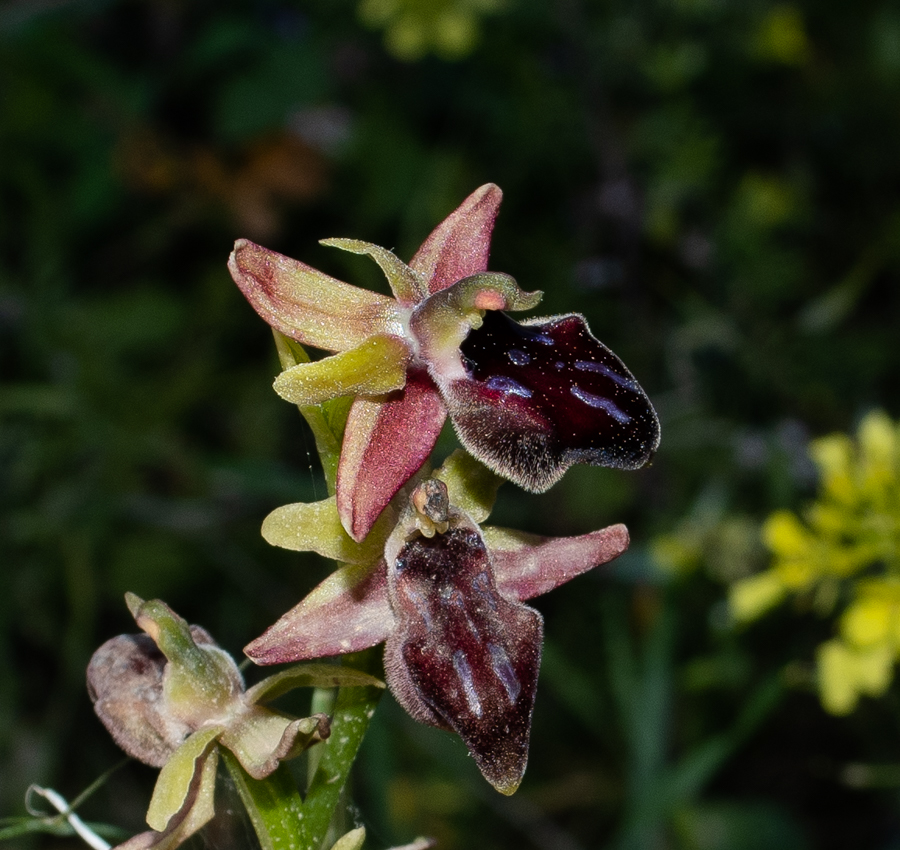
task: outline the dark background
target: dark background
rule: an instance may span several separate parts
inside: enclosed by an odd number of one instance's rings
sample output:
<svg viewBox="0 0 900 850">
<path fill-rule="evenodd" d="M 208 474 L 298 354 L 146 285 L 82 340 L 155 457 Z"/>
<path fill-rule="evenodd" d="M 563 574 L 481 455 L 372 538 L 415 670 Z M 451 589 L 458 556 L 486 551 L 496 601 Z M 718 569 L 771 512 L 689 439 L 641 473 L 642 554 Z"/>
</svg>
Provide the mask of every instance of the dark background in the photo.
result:
<svg viewBox="0 0 900 850">
<path fill-rule="evenodd" d="M 126 590 L 165 600 L 236 653 L 322 577 L 328 565 L 265 546 L 257 530 L 269 509 L 325 495 L 311 441 L 294 409 L 270 391 L 277 364 L 270 333 L 228 278 L 224 263 L 235 237 L 248 237 L 359 285 L 384 288 L 375 264 L 316 244 L 321 237 L 348 236 L 386 245 L 406 260 L 436 223 L 482 182 L 496 182 L 505 192 L 490 265 L 545 293 L 542 312 L 580 311 L 647 389 L 663 420 L 662 446 L 652 467 L 635 473 L 579 468 L 540 498 L 506 486 L 493 519 L 499 524 L 550 534 L 574 534 L 624 520 L 635 542 L 611 573 L 585 576 L 538 601 L 548 634 L 527 779 L 514 799 L 500 798 L 483 782 L 457 739 L 416 725 L 386 697 L 362 751 L 349 810 L 379 848 L 433 833 L 443 848 L 629 848 L 900 848 L 897 790 L 854 787 L 848 765 L 900 761 L 897 693 L 868 701 L 849 719 L 830 718 L 819 706 L 810 676 L 813 649 L 833 625 L 787 608 L 742 631 L 728 625 L 726 583 L 767 564 L 757 529 L 773 509 L 799 505 L 814 492 L 815 472 L 804 451 L 809 437 L 851 428 L 875 406 L 896 415 L 900 360 L 900 9 L 892 2 L 720 0 L 395 0 L 258 0 L 25 0 L 0 5 L 0 571 L 0 816 L 24 815 L 24 789 L 34 781 L 73 797 L 121 757 L 90 709 L 82 676 L 92 650 L 111 635 L 134 629 L 121 598 Z M 131 763 L 84 807 L 86 816 L 138 831 L 156 772 Z M 209 831 L 212 847 L 249 846 L 246 823 Z M 420 57 L 397 58 L 419 36 L 425 39 Z M 467 20 L 479 38 L 453 42 Z M 74 840 L 43 838 L 40 847 L 76 846 Z"/>
</svg>

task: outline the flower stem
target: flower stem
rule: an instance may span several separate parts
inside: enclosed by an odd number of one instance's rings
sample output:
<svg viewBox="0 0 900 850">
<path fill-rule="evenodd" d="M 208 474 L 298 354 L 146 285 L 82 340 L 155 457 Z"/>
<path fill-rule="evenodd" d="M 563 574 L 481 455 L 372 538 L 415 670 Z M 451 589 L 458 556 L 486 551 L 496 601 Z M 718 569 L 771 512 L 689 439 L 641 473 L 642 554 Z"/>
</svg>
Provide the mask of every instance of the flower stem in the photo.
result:
<svg viewBox="0 0 900 850">
<path fill-rule="evenodd" d="M 331 735 L 325 743 L 314 748 L 320 750 L 319 765 L 311 780 L 304 804 L 302 850 L 319 850 L 327 833 L 351 767 L 383 690 L 375 687 L 341 688 L 334 703 Z M 357 669 L 366 669 L 374 665 L 377 655 L 370 650 L 354 657 L 352 666 Z"/>
<path fill-rule="evenodd" d="M 258 837 L 262 850 L 297 850 L 297 837 L 303 830 L 303 805 L 287 765 L 281 764 L 278 769 L 265 779 L 256 781 L 246 773 L 232 753 L 222 748 L 221 754 L 233 780 Z"/>
<path fill-rule="evenodd" d="M 284 763 L 265 780 L 255 780 L 246 773 L 233 755 L 223 748 L 221 753 L 256 832 L 263 850 L 320 850 L 324 844 L 349 773 L 382 691 L 375 687 L 351 687 L 340 689 L 334 702 L 330 737 L 326 742 L 316 745 L 309 754 L 318 760 L 318 766 L 310 779 L 309 790 L 302 802 L 293 777 Z M 370 653 L 361 653 L 357 658 L 367 660 L 371 667 L 376 658 Z"/>
<path fill-rule="evenodd" d="M 345 396 L 317 405 L 297 405 L 300 412 L 311 428 L 324 473 L 329 494 L 334 495 L 335 485 L 344 429 L 352 400 L 351 396 Z M 300 344 L 273 330 L 278 355 L 283 369 L 287 370 L 300 363 L 310 363 L 309 356 Z"/>
</svg>

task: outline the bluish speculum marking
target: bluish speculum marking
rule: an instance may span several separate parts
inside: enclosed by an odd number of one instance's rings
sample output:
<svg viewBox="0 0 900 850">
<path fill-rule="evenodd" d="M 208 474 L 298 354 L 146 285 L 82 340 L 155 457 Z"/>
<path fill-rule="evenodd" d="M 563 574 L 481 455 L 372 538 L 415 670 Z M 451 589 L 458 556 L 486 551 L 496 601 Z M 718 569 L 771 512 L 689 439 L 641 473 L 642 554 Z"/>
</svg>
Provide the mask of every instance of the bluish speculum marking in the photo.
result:
<svg viewBox="0 0 900 850">
<path fill-rule="evenodd" d="M 573 366 L 580 371 L 590 371 L 597 372 L 604 375 L 612 380 L 616 383 L 634 392 L 641 392 L 635 381 L 629 377 L 618 374 L 606 365 L 591 361 L 576 361 Z"/>
<path fill-rule="evenodd" d="M 511 378 L 503 376 L 496 376 L 488 379 L 486 383 L 490 389 L 497 390 L 502 393 L 516 395 L 526 399 L 532 397 L 532 392 L 524 386 Z"/>
<path fill-rule="evenodd" d="M 508 655 L 503 648 L 493 643 L 489 643 L 488 648 L 492 661 L 494 670 L 506 691 L 511 703 L 515 702 L 521 690 L 521 685 L 510 662 Z"/>
<path fill-rule="evenodd" d="M 453 653 L 452 660 L 453 666 L 463 687 L 463 691 L 470 710 L 477 717 L 482 717 L 482 706 L 476 690 L 471 668 L 465 655 L 461 650 L 457 650 Z"/>
<path fill-rule="evenodd" d="M 606 398 L 589 393 L 576 386 L 572 386 L 570 389 L 571 394 L 588 405 L 595 408 L 604 410 L 620 422 L 624 424 L 630 421 L 631 417 L 621 411 L 613 402 Z"/>
</svg>

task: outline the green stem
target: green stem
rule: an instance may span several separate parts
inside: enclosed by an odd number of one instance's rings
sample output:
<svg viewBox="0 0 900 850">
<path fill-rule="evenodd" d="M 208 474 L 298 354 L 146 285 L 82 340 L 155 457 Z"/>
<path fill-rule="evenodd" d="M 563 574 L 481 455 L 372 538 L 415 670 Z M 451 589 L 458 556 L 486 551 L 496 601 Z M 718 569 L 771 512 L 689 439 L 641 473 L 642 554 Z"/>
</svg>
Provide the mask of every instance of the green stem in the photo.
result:
<svg viewBox="0 0 900 850">
<path fill-rule="evenodd" d="M 341 688 L 334 703 L 331 737 L 321 746 L 319 766 L 310 784 L 304 803 L 303 831 L 299 850 L 319 850 L 326 836 L 350 770 L 383 690 L 371 687 Z M 371 663 L 376 659 L 372 651 L 357 656 L 351 666 L 364 670 L 368 665 L 358 663 L 364 659 Z"/>
<path fill-rule="evenodd" d="M 372 716 L 383 691 L 373 687 L 340 688 L 335 699 L 329 692 L 317 689 L 314 696 L 315 710 L 329 710 L 332 716 L 331 735 L 327 741 L 314 747 L 309 754 L 309 787 L 301 810 L 296 817 L 298 842 L 294 841 L 291 846 L 292 850 L 319 850 L 324 846 L 352 766 Z M 346 423 L 352 401 L 352 397 L 340 397 L 319 405 L 297 406 L 312 430 L 330 496 L 335 493 L 336 477 Z M 309 362 L 309 356 L 301 345 L 274 330 L 276 346 L 282 367 L 286 370 L 299 363 Z M 378 666 L 378 657 L 373 649 L 345 659 L 347 665 L 370 672 Z M 263 844 L 263 850 L 280 850 L 281 845 L 266 844 L 251 808 L 256 802 L 242 792 L 242 796 Z"/>
<path fill-rule="evenodd" d="M 297 837 L 303 830 L 303 806 L 294 781 L 286 765 L 282 764 L 266 779 L 256 780 L 249 776 L 232 753 L 222 748 L 221 753 L 258 837 L 262 850 L 297 850 Z"/>
<path fill-rule="evenodd" d="M 298 405 L 298 409 L 311 428 L 326 480 L 329 495 L 334 495 L 337 470 L 340 457 L 344 428 L 353 398 L 348 396 L 334 399 L 319 405 Z M 273 330 L 278 355 L 283 369 L 288 369 L 300 363 L 309 363 L 310 359 L 304 348 L 297 342 Z"/>
<path fill-rule="evenodd" d="M 306 799 L 301 801 L 292 775 L 284 763 L 265 780 L 255 780 L 246 773 L 232 754 L 223 749 L 221 753 L 256 832 L 263 850 L 320 850 L 324 845 L 352 765 L 378 701 L 383 691 L 373 687 L 340 688 L 334 704 L 331 735 L 327 741 L 314 747 L 319 753 L 318 768 L 312 777 Z"/>
<path fill-rule="evenodd" d="M 333 688 L 316 688 L 313 692 L 310 709 L 312 714 L 321 713 L 331 716 L 335 705 L 337 691 Z M 324 747 L 318 746 L 311 748 L 307 753 L 307 787 L 311 784 L 321 761 L 321 757 L 324 752 Z"/>
</svg>

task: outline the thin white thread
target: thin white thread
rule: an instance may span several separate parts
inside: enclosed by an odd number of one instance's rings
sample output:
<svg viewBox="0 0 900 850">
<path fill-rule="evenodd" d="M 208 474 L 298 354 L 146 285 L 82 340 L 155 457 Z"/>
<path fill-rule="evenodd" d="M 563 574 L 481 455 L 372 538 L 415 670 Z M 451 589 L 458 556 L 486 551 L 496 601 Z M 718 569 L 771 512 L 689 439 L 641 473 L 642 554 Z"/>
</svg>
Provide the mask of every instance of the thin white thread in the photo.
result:
<svg viewBox="0 0 900 850">
<path fill-rule="evenodd" d="M 110 850 L 111 845 L 99 836 L 92 830 L 71 810 L 68 802 L 57 792 L 52 789 L 31 785 L 28 790 L 28 794 L 35 793 L 47 800 L 59 813 L 63 815 L 76 834 L 80 837 L 94 850 Z M 48 817 L 34 810 L 26 803 L 28 809 L 31 814 L 38 817 Z"/>
</svg>

